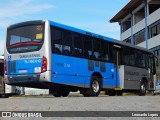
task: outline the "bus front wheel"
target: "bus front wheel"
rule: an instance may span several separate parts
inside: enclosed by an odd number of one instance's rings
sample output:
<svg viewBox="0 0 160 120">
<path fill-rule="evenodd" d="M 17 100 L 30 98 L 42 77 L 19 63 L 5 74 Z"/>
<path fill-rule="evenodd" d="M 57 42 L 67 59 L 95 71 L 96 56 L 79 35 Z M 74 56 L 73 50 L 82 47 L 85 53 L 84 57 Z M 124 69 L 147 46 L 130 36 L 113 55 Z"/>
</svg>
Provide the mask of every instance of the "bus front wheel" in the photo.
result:
<svg viewBox="0 0 160 120">
<path fill-rule="evenodd" d="M 90 83 L 90 88 L 85 90 L 84 91 L 83 93 L 84 97 L 98 96 L 100 94 L 101 88 L 101 79 L 97 76 L 92 76 Z"/>
</svg>

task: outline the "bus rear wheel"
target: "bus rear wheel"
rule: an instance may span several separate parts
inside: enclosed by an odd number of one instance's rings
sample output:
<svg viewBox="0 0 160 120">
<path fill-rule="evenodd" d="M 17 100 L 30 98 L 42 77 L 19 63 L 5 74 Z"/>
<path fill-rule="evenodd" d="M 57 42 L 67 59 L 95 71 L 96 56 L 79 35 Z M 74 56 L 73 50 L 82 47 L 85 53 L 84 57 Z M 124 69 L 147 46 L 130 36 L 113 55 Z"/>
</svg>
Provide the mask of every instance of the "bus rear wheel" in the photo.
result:
<svg viewBox="0 0 160 120">
<path fill-rule="evenodd" d="M 111 91 L 109 91 L 109 96 L 115 96 L 116 94 L 117 93 L 113 90 Z"/>
<path fill-rule="evenodd" d="M 61 87 L 56 87 L 58 88 L 53 88 L 55 89 L 51 90 L 51 94 L 55 97 L 62 97 L 60 96 L 67 97 L 69 94 L 70 90 L 65 89 Z"/>
<path fill-rule="evenodd" d="M 66 90 L 63 90 L 61 93 L 61 94 L 63 97 L 67 97 L 69 95 L 70 91 Z"/>
<path fill-rule="evenodd" d="M 139 96 L 145 96 L 147 88 L 146 83 L 142 81 L 140 87 Z"/>
<path fill-rule="evenodd" d="M 52 93 L 53 96 L 56 97 L 61 97 L 61 92 L 56 90 L 55 89 Z"/>
</svg>

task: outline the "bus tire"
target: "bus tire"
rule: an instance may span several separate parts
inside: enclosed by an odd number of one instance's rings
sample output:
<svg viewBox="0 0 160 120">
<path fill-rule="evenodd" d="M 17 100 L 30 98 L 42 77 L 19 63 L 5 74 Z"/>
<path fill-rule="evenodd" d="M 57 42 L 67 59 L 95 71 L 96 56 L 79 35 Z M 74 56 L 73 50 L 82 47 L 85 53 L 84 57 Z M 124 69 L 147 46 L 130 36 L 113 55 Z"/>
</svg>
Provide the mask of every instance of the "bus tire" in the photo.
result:
<svg viewBox="0 0 160 120">
<path fill-rule="evenodd" d="M 55 92 L 51 94 L 55 97 L 61 97 L 61 94 L 57 92 Z"/>
<path fill-rule="evenodd" d="M 123 92 L 121 91 L 117 91 L 116 94 L 118 96 L 123 96 Z"/>
<path fill-rule="evenodd" d="M 67 97 L 69 95 L 70 91 L 66 90 L 63 90 L 61 94 L 62 94 L 63 97 Z"/>
<path fill-rule="evenodd" d="M 98 96 L 100 94 L 101 88 L 101 79 L 97 76 L 92 76 L 90 84 L 90 96 Z"/>
<path fill-rule="evenodd" d="M 61 97 L 61 89 L 55 88 L 53 89 L 51 89 L 50 92 L 54 97 Z"/>
<path fill-rule="evenodd" d="M 116 94 L 117 93 L 113 90 L 114 91 L 109 91 L 109 96 L 115 96 Z"/>
<path fill-rule="evenodd" d="M 140 87 L 139 96 L 145 96 L 147 88 L 146 83 L 143 81 L 142 80 Z"/>
<path fill-rule="evenodd" d="M 85 94 L 84 92 L 83 96 L 86 97 L 90 97 L 90 94 Z"/>
</svg>

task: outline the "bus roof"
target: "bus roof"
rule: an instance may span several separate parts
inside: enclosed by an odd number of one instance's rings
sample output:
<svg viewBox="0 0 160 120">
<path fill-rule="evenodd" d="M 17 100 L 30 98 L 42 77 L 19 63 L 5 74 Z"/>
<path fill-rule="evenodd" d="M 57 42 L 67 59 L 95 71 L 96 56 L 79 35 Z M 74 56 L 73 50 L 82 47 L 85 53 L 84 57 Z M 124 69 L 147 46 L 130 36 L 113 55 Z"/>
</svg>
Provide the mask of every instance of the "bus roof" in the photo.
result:
<svg viewBox="0 0 160 120">
<path fill-rule="evenodd" d="M 108 37 L 94 33 L 80 29 L 66 25 L 52 21 L 49 21 L 51 25 L 61 28 L 65 29 L 79 33 L 86 35 L 92 36 L 98 38 L 104 39 L 109 41 L 113 41 L 113 38 Z"/>
<path fill-rule="evenodd" d="M 133 45 L 132 45 L 128 43 L 123 42 L 112 38 L 97 34 L 90 32 L 80 29 L 66 25 L 52 21 L 48 20 L 42 21 L 44 20 L 37 20 L 33 21 L 28 21 L 15 24 L 12 25 L 7 28 L 12 28 L 22 26 L 29 24 L 36 24 L 41 23 L 47 21 L 51 24 L 50 25 L 65 29 L 75 32 L 82 34 L 87 35 L 98 38 L 103 39 L 107 41 L 115 43 L 119 45 L 131 47 L 132 48 L 141 50 L 147 52 L 152 53 L 152 51 L 148 50 L 148 49 Z"/>
</svg>

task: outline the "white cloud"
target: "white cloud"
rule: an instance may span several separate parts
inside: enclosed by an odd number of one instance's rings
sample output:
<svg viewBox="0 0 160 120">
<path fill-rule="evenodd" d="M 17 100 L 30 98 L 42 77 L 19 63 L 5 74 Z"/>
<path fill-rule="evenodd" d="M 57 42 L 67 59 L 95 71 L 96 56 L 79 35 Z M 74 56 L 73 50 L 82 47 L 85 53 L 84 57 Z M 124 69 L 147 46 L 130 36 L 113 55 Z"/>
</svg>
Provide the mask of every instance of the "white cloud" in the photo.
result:
<svg viewBox="0 0 160 120">
<path fill-rule="evenodd" d="M 5 27 L 14 20 L 29 14 L 35 14 L 43 11 L 54 7 L 53 5 L 45 3 L 43 4 L 34 4 L 33 5 L 32 0 L 13 0 L 15 1 L 11 1 L 6 4 L 8 5 L 0 5 L 0 22 L 1 20 L 0 25 L 1 27 Z"/>
</svg>

